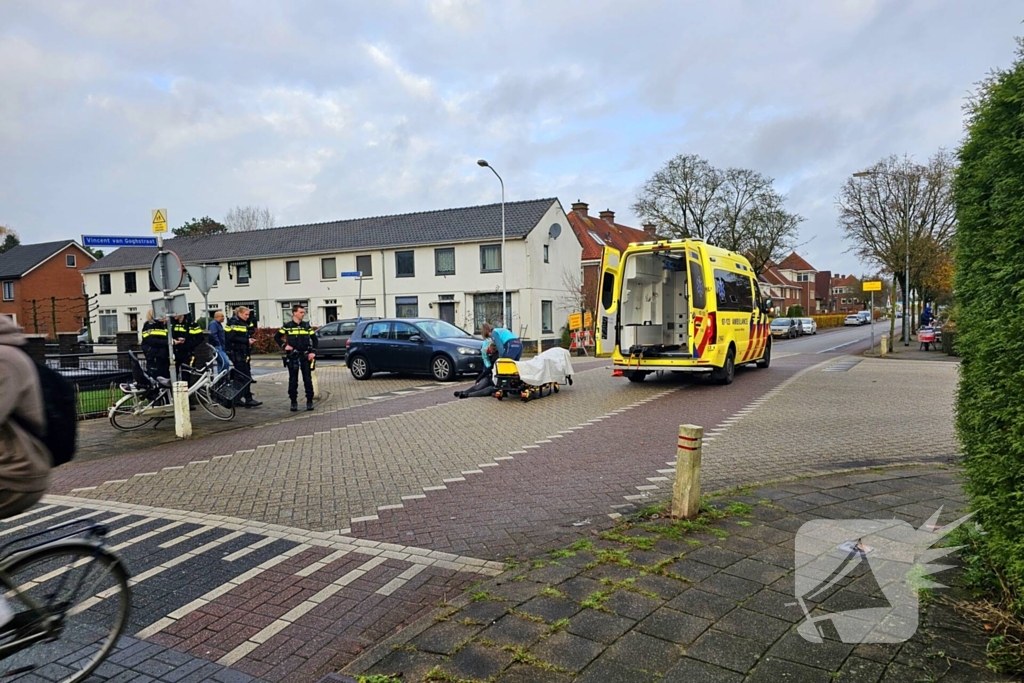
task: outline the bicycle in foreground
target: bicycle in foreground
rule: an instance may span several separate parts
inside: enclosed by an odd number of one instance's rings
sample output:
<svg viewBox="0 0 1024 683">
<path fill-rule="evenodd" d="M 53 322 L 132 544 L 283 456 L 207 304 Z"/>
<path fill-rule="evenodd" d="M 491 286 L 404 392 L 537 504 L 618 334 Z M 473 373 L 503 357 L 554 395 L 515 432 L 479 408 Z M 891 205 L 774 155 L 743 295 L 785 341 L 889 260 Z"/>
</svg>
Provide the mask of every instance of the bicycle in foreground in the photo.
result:
<svg viewBox="0 0 1024 683">
<path fill-rule="evenodd" d="M 133 382 L 121 384 L 120 389 L 125 395 L 110 408 L 108 415 L 112 426 L 124 432 L 138 429 L 154 420 L 159 424 L 163 419 L 173 419 L 173 403 L 171 382 L 166 378 L 151 376 L 142 366 L 136 355 L 129 351 L 129 356 L 132 366 Z M 199 367 L 183 366 L 182 372 L 187 375 L 190 383 L 188 393 L 205 411 L 218 420 L 228 421 L 235 417 L 235 400 L 244 390 L 250 380 L 230 366 L 218 372 L 216 353 L 210 349 L 207 353 L 201 353 L 197 350 L 195 361 Z"/>
<path fill-rule="evenodd" d="M 13 619 L 0 629 L 0 681 L 52 681 L 54 671 L 63 671 L 60 683 L 78 683 L 85 680 L 111 653 L 128 622 L 130 602 L 129 574 L 123 562 L 103 544 L 108 528 L 88 517 L 62 524 L 19 538 L 0 547 L 0 580 L 7 600 L 14 613 Z M 62 535 L 10 551 L 28 541 L 58 533 Z M 44 678 L 33 673 L 53 664 Z"/>
</svg>

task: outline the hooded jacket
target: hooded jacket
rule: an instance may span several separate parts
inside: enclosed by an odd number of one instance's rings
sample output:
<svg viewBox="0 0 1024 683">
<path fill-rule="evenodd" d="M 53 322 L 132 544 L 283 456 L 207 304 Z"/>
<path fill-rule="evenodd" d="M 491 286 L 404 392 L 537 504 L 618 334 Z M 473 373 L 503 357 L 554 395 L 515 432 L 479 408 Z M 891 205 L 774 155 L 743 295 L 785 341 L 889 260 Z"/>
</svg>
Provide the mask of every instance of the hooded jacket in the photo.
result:
<svg viewBox="0 0 1024 683">
<path fill-rule="evenodd" d="M 14 420 L 13 415 L 40 432 L 45 431 L 45 415 L 42 394 L 35 364 L 21 347 L 26 340 L 9 316 L 0 316 L 0 489 L 24 493 L 44 491 L 49 487 L 50 456 L 44 445 Z"/>
</svg>

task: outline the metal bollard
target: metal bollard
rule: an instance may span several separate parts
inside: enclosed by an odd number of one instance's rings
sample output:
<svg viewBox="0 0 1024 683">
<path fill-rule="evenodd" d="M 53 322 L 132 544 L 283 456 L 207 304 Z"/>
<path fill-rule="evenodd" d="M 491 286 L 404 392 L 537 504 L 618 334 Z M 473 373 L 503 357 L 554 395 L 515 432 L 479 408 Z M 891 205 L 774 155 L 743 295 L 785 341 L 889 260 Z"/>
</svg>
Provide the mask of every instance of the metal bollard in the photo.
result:
<svg viewBox="0 0 1024 683">
<path fill-rule="evenodd" d="M 889 336 L 888 334 L 882 334 L 881 336 L 880 357 L 886 357 L 888 352 Z"/>
<path fill-rule="evenodd" d="M 172 391 L 173 396 L 175 431 L 176 436 L 180 438 L 190 438 L 192 434 L 192 429 L 189 404 L 188 383 L 184 381 L 179 381 L 174 383 Z"/>
<path fill-rule="evenodd" d="M 676 468 L 671 511 L 672 517 L 690 519 L 697 515 L 700 505 L 700 473 L 702 450 L 703 428 L 695 425 L 680 425 L 678 435 Z"/>
</svg>

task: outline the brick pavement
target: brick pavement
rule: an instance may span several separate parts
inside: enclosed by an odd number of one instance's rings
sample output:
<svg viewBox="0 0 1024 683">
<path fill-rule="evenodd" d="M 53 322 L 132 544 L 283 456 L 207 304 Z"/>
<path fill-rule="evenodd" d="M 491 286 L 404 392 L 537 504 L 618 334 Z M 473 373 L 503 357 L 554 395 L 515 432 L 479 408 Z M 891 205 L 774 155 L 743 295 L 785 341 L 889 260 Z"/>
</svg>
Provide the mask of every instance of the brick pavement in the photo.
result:
<svg viewBox="0 0 1024 683">
<path fill-rule="evenodd" d="M 694 524 L 646 514 L 542 557 L 477 587 L 357 658 L 341 673 L 392 675 L 395 681 L 458 680 L 578 682 L 705 682 L 954 681 L 1010 681 L 985 669 L 986 631 L 954 610 L 953 601 L 971 599 L 967 590 L 931 591 L 917 633 L 905 643 L 862 644 L 844 643 L 826 620 L 823 642 L 809 643 L 796 631 L 805 616 L 794 600 L 794 532 L 809 519 L 897 518 L 919 527 L 940 506 L 946 506 L 938 524 L 952 522 L 964 502 L 957 471 L 930 466 L 819 476 L 724 496 L 708 505 L 715 513 Z M 808 601 L 811 616 L 888 604 L 865 562 L 825 593 Z M 939 581 L 956 579 L 954 571 L 936 575 Z"/>
</svg>

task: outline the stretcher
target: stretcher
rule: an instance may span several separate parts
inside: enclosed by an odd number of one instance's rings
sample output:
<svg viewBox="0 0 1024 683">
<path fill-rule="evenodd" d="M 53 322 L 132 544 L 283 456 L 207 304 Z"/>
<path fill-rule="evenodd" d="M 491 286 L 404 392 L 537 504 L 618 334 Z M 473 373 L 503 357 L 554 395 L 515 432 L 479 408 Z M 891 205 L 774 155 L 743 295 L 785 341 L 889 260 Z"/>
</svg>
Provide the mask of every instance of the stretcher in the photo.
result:
<svg viewBox="0 0 1024 683">
<path fill-rule="evenodd" d="M 560 389 L 560 384 L 573 384 L 570 353 L 564 349 L 557 347 L 548 350 L 531 359 L 524 361 L 515 361 L 503 358 L 497 360 L 495 364 L 495 383 L 496 389 L 494 396 L 500 400 L 506 397 L 519 396 L 523 402 L 557 393 Z"/>
</svg>

